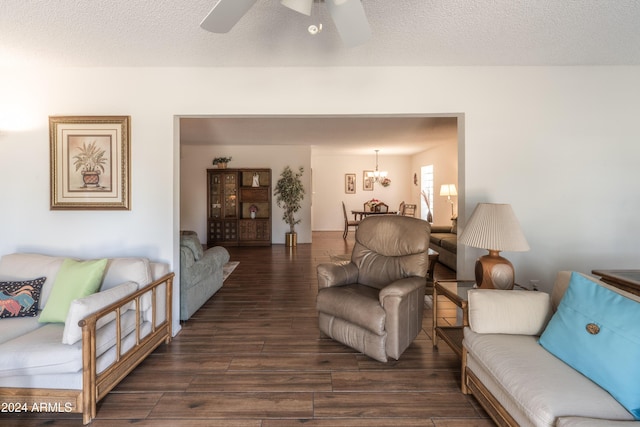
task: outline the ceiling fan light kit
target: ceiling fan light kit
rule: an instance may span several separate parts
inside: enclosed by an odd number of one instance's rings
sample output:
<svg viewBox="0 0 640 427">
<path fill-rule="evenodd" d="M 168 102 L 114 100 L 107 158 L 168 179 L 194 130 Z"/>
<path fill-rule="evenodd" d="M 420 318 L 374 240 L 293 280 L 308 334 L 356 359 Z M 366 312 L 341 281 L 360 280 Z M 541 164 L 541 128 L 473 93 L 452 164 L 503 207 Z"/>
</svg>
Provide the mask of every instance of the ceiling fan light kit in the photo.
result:
<svg viewBox="0 0 640 427">
<path fill-rule="evenodd" d="M 371 37 L 372 33 L 361 0 L 321 0 L 320 3 L 325 3 L 341 38 L 346 47 L 353 47 L 364 43 Z M 216 33 L 228 33 L 233 27 L 251 8 L 258 0 L 217 0 L 210 12 L 199 25 L 205 30 Z M 280 0 L 281 5 L 310 17 L 314 0 Z M 322 31 L 322 24 L 313 24 L 308 27 L 309 34 L 315 35 Z"/>
<path fill-rule="evenodd" d="M 312 7 L 314 0 L 281 0 L 281 4 L 286 7 L 291 9 L 297 12 L 305 15 L 310 16 L 311 14 Z"/>
</svg>

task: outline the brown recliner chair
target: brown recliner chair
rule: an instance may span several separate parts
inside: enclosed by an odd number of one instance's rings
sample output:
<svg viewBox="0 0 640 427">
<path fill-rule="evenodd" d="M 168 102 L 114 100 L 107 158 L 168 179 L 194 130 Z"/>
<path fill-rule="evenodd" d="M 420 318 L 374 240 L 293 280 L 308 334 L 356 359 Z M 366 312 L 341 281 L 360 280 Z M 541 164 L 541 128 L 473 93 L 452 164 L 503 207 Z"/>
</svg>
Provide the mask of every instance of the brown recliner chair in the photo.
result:
<svg viewBox="0 0 640 427">
<path fill-rule="evenodd" d="M 355 243 L 350 262 L 323 264 L 317 266 L 318 284 L 317 307 L 319 314 L 319 328 L 324 334 L 381 362 L 386 362 L 389 357 L 397 360 L 419 333 L 422 327 L 426 277 L 428 269 L 428 249 L 430 233 L 429 223 L 417 218 L 393 215 L 370 216 L 361 221 L 355 236 Z"/>
</svg>

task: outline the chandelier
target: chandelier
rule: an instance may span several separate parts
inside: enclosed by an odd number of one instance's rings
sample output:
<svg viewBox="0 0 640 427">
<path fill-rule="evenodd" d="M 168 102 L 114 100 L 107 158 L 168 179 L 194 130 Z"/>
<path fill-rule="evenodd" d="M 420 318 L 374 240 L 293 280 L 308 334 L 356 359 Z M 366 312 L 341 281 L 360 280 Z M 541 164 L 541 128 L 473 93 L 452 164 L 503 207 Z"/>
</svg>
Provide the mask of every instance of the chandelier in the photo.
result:
<svg viewBox="0 0 640 427">
<path fill-rule="evenodd" d="M 376 157 L 376 162 L 375 171 L 367 173 L 367 177 L 372 179 L 374 183 L 382 183 L 382 181 L 386 179 L 388 174 L 387 171 L 379 171 L 378 164 L 378 154 L 379 150 L 375 149 Z"/>
</svg>

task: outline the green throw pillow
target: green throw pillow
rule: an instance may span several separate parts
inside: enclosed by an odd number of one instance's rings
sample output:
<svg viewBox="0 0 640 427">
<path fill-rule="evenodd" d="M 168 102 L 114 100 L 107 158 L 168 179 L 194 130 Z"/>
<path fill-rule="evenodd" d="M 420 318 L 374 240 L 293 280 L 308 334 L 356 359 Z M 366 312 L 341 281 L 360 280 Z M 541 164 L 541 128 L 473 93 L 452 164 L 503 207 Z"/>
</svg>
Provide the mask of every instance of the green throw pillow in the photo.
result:
<svg viewBox="0 0 640 427">
<path fill-rule="evenodd" d="M 62 264 L 54 282 L 51 292 L 44 308 L 39 318 L 39 322 L 44 323 L 64 323 L 68 313 L 71 302 L 75 299 L 85 297 L 94 293 L 99 289 L 107 262 L 107 259 L 84 261 L 77 261 L 70 259 L 65 259 Z"/>
</svg>

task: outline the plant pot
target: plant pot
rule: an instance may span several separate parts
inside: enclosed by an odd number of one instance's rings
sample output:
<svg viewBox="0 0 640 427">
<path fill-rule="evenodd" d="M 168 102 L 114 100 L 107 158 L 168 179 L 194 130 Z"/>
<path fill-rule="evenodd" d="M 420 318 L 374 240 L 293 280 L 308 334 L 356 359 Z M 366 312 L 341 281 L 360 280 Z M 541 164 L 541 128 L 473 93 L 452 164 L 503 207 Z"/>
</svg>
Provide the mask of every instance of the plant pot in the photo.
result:
<svg viewBox="0 0 640 427">
<path fill-rule="evenodd" d="M 99 180 L 100 176 L 98 172 L 83 172 L 82 174 L 84 185 L 85 188 L 89 185 L 93 185 L 97 187 L 99 183 Z"/>
<path fill-rule="evenodd" d="M 227 167 L 227 163 L 217 163 L 217 168 L 220 169 L 226 169 Z"/>
<path fill-rule="evenodd" d="M 288 247 L 293 247 L 297 246 L 297 233 L 293 233 L 287 232 L 285 235 L 285 246 Z"/>
<path fill-rule="evenodd" d="M 250 215 L 251 219 L 255 219 L 256 217 L 256 212 L 250 212 Z"/>
</svg>

